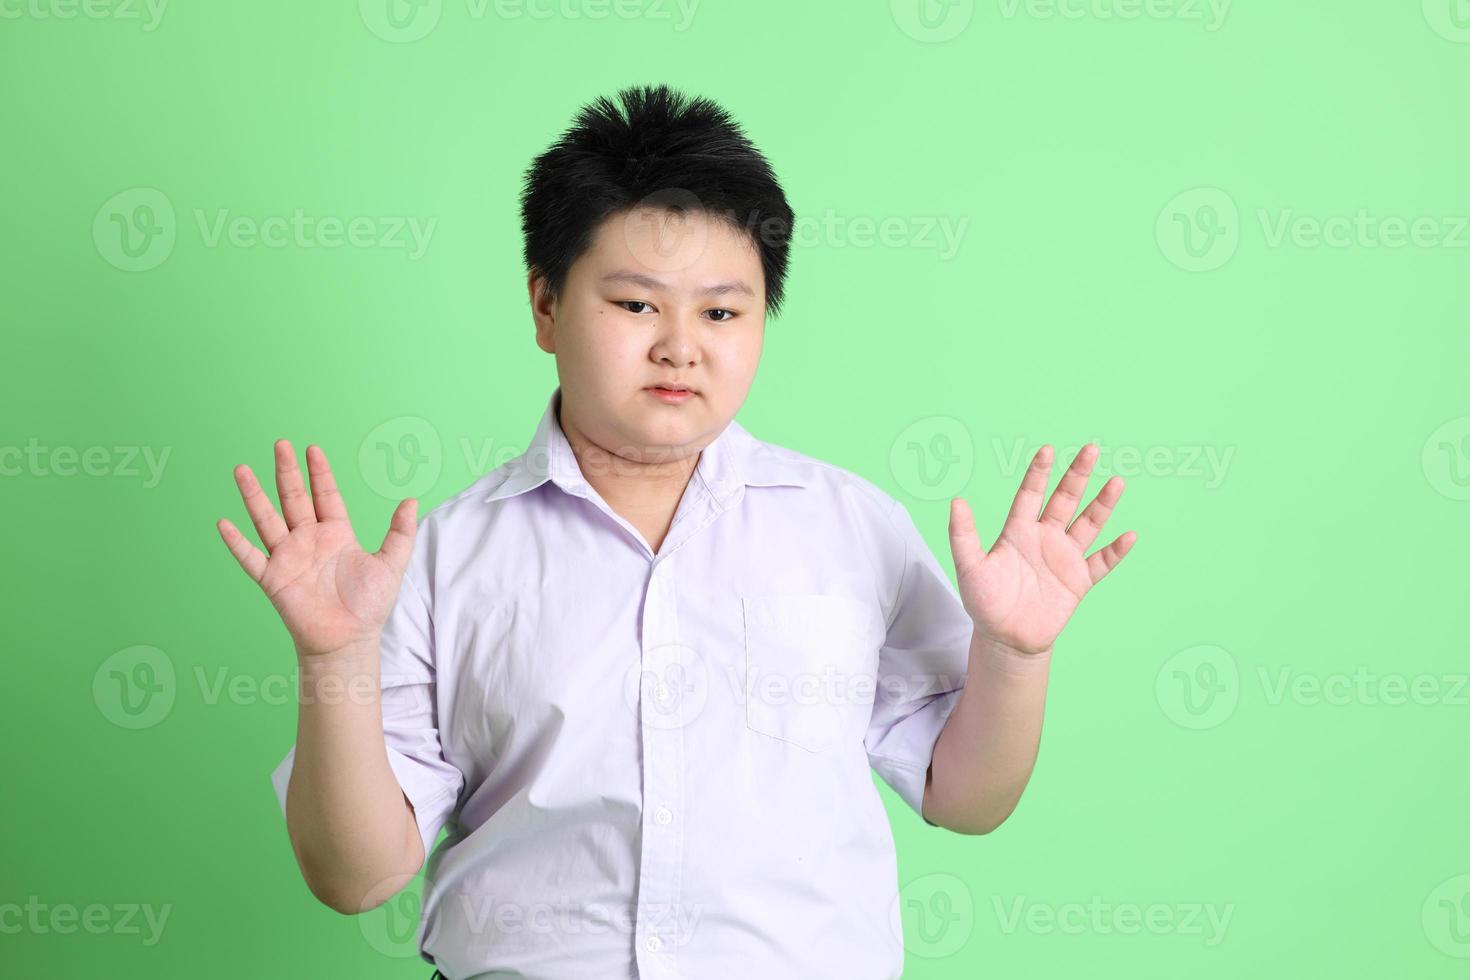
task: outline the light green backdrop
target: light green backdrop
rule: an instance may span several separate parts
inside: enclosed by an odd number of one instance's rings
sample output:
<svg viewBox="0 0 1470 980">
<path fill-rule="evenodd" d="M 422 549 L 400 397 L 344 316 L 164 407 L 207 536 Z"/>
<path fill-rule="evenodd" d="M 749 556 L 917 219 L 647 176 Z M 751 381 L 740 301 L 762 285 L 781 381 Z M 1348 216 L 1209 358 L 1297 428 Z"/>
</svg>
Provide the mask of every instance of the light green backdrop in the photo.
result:
<svg viewBox="0 0 1470 980">
<path fill-rule="evenodd" d="M 1129 0 L 763 3 L 570 0 L 189 4 L 1 0 L 0 310 L 7 364 L 0 423 L 6 539 L 6 806 L 0 856 L 0 973 L 72 977 L 428 977 L 411 944 L 411 896 L 359 919 L 329 912 L 301 884 L 267 775 L 294 739 L 293 654 L 283 627 L 217 539 L 217 517 L 248 525 L 230 474 L 241 461 L 268 475 L 274 438 L 327 447 L 365 543 L 375 548 L 397 497 L 418 493 L 425 511 L 525 446 L 554 383 L 553 361 L 532 344 L 515 205 L 521 172 L 586 100 L 632 83 L 663 81 L 728 105 L 774 163 L 800 218 L 785 316 L 769 323 L 766 356 L 740 420 L 758 436 L 848 466 L 906 503 L 947 569 L 946 496 L 964 494 L 992 539 L 1029 453 L 1045 440 L 1066 452 L 1092 438 L 1104 449 L 1090 492 L 1119 472 L 1129 487 L 1105 537 L 1133 528 L 1140 538 L 1124 565 L 1088 598 L 1058 645 L 1039 766 L 1017 813 L 993 836 L 967 838 L 927 827 L 884 788 L 900 850 L 911 977 L 1463 976 L 1470 967 L 1470 841 L 1466 824 L 1470 654 L 1462 628 L 1470 483 L 1466 82 L 1470 79 L 1470 5 L 1458 0 L 1372 4 Z"/>
</svg>

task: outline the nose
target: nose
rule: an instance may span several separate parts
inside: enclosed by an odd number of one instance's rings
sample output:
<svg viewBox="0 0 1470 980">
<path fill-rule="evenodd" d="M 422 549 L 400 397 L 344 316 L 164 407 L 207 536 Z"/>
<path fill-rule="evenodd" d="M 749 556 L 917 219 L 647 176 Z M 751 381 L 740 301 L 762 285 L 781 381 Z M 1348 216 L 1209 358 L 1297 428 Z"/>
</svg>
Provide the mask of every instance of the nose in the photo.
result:
<svg viewBox="0 0 1470 980">
<path fill-rule="evenodd" d="M 659 316 L 657 325 L 658 333 L 649 355 L 655 362 L 677 368 L 683 368 L 697 363 L 698 345 L 694 329 L 683 315 L 664 313 Z"/>
</svg>

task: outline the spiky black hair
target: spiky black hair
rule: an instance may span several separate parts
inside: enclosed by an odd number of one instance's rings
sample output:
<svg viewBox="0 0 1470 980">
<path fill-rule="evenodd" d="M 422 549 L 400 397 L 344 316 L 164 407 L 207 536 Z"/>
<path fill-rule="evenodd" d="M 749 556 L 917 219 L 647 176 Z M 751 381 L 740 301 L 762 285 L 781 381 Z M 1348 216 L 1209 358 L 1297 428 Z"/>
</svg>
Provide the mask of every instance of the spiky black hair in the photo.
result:
<svg viewBox="0 0 1470 980">
<path fill-rule="evenodd" d="M 526 170 L 520 203 L 526 269 L 544 275 L 550 297 L 559 296 L 572 263 L 591 247 L 596 229 L 607 219 L 641 204 L 685 211 L 690 204 L 746 233 L 761 253 L 768 313 L 779 314 L 787 271 L 793 214 L 769 164 L 724 108 L 705 98 L 684 96 L 665 85 L 629 87 L 617 93 L 622 107 L 602 96 L 580 109 L 572 126 Z"/>
</svg>

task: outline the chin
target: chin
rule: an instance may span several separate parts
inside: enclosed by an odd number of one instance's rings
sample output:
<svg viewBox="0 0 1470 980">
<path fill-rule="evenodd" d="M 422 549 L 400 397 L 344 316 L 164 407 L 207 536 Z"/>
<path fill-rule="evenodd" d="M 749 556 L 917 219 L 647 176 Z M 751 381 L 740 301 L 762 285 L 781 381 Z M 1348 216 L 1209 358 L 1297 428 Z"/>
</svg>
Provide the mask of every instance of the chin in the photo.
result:
<svg viewBox="0 0 1470 980">
<path fill-rule="evenodd" d="M 703 411 L 697 414 L 688 411 L 690 405 L 676 406 L 654 405 L 652 414 L 645 414 L 633 427 L 647 444 L 653 446 L 682 446 L 701 438 L 710 425 L 709 417 Z"/>
</svg>

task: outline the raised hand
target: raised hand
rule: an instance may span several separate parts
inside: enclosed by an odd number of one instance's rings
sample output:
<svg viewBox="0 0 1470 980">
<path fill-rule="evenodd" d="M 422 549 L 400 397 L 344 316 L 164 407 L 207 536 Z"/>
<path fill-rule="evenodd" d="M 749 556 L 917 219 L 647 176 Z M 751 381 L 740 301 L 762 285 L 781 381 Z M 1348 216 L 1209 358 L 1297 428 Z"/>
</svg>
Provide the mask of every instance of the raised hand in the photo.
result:
<svg viewBox="0 0 1470 980">
<path fill-rule="evenodd" d="M 246 573 L 256 581 L 279 613 L 301 657 L 329 654 L 359 643 L 376 641 L 395 603 L 417 530 L 415 498 L 400 501 L 379 551 L 370 555 L 360 547 L 322 448 L 309 444 L 306 453 L 311 485 L 309 497 L 290 442 L 284 439 L 275 442 L 276 483 L 284 518 L 278 514 L 249 467 L 242 463 L 233 470 L 243 501 L 269 557 L 251 544 L 227 518 L 216 523 L 224 542 Z"/>
<path fill-rule="evenodd" d="M 1124 558 L 1137 536 L 1129 530 L 1089 556 L 1085 555 L 1123 492 L 1123 478 L 1111 477 L 1076 520 L 1072 521 L 1099 451 L 1091 442 L 1081 448 L 1042 511 L 1052 460 L 1052 447 L 1044 444 L 1030 462 L 999 536 L 988 553 L 981 545 L 968 503 L 959 497 L 951 500 L 950 539 L 960 595 L 979 635 L 1022 653 L 1040 653 L 1048 650 L 1085 594 Z"/>
</svg>

